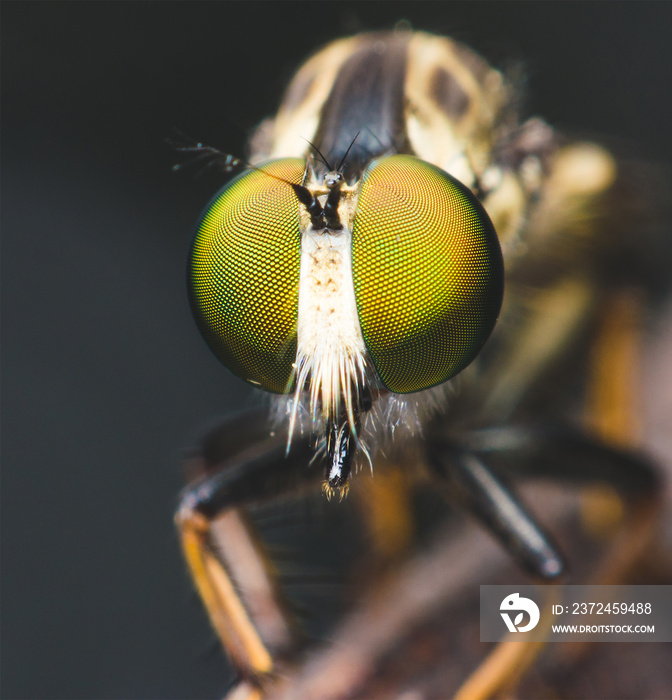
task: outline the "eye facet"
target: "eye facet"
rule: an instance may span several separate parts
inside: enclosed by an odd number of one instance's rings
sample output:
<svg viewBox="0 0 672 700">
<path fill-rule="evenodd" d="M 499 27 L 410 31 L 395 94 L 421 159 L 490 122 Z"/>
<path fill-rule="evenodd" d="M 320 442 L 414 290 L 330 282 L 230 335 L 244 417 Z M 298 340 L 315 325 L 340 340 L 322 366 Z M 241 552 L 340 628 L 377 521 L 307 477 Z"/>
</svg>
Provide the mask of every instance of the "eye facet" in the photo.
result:
<svg viewBox="0 0 672 700">
<path fill-rule="evenodd" d="M 230 182 L 215 196 L 200 220 L 188 263 L 188 283 L 192 309 L 201 331 L 216 356 L 234 373 L 243 379 L 268 391 L 282 393 L 289 391 L 296 351 L 296 333 L 300 260 L 300 240 L 297 197 L 291 187 L 261 172 L 255 170 L 242 173 Z M 299 159 L 281 159 L 261 166 L 265 172 L 293 183 L 301 184 L 306 161 Z"/>
<path fill-rule="evenodd" d="M 352 265 L 355 294 L 363 338 L 384 386 L 396 393 L 416 392 L 444 382 L 465 368 L 475 357 L 491 333 L 500 310 L 503 292 L 503 262 L 498 240 L 488 215 L 470 190 L 442 170 L 411 156 L 394 155 L 373 162 L 364 173 L 353 229 L 352 246 Z"/>
</svg>

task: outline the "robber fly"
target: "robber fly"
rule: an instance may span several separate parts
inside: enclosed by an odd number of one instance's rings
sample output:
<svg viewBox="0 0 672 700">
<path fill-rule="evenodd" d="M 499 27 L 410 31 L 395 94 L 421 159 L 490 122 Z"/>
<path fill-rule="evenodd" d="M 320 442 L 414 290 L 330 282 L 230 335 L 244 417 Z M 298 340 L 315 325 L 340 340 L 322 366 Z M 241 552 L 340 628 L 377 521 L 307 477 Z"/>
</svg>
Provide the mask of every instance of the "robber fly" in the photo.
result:
<svg viewBox="0 0 672 700">
<path fill-rule="evenodd" d="M 657 276 L 631 239 L 630 226 L 642 216 L 632 201 L 627 217 L 613 215 L 623 182 L 616 160 L 598 144 L 565 141 L 540 119 L 519 120 L 519 96 L 502 74 L 465 46 L 444 37 L 400 31 L 361 35 L 333 42 L 306 62 L 292 79 L 275 119 L 264 121 L 253 135 L 247 161 L 196 143 L 182 148 L 235 176 L 216 194 L 198 224 L 187 268 L 191 303 L 198 326 L 213 352 L 236 376 L 273 395 L 270 407 L 233 416 L 208 434 L 190 458 L 199 475 L 184 493 L 176 518 L 187 562 L 216 632 L 242 679 L 230 697 L 262 697 L 284 692 L 300 697 L 356 697 L 356 685 L 323 685 L 314 691 L 278 689 L 302 660 L 294 624 L 243 508 L 312 488 L 341 496 L 371 470 L 374 482 L 401 473 L 402 480 L 386 491 L 387 514 L 398 524 L 409 507 L 402 497 L 415 475 L 472 512 L 535 579 L 561 577 L 566 567 L 558 548 L 500 478 L 502 471 L 611 482 L 634 503 L 653 497 L 657 477 L 646 460 L 614 446 L 628 443 L 628 400 L 613 402 L 610 387 L 625 382 L 620 349 L 631 341 L 633 312 L 627 290 Z M 595 374 L 584 361 L 588 347 L 601 344 L 597 362 L 604 372 L 592 384 L 594 416 L 613 414 L 608 425 L 592 433 L 565 424 L 574 385 Z M 395 539 L 372 505 L 372 530 L 383 531 L 380 541 Z"/>
</svg>

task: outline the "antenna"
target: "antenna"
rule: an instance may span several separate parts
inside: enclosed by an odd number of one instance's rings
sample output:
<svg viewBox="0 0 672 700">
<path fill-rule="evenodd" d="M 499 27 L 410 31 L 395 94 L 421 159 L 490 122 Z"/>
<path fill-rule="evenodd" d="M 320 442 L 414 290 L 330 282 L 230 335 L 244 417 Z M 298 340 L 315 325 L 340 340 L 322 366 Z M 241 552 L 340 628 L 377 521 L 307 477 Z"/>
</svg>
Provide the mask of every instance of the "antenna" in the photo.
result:
<svg viewBox="0 0 672 700">
<path fill-rule="evenodd" d="M 349 153 L 358 137 L 361 132 L 361 130 L 357 132 L 357 133 L 350 144 L 338 167 L 337 172 L 342 173 L 343 166 Z"/>
<path fill-rule="evenodd" d="M 314 150 L 318 155 L 323 163 L 329 171 L 333 171 L 332 167 L 321 152 L 317 147 L 317 146 L 307 139 L 303 138 Z"/>
<path fill-rule="evenodd" d="M 269 177 L 289 185 L 293 190 L 299 201 L 306 209 L 311 218 L 311 223 L 314 229 L 328 228 L 332 230 L 340 230 L 342 227 L 337 210 L 340 197 L 340 187 L 342 183 L 341 173 L 334 171 L 316 146 L 308 141 L 318 154 L 330 172 L 325 177 L 325 183 L 330 190 L 327 200 L 323 207 L 315 196 L 305 186 L 296 184 L 275 175 L 230 154 L 225 153 L 213 147 L 191 139 L 180 131 L 175 130 L 177 138 L 167 140 L 175 149 L 181 152 L 198 154 L 196 158 L 188 162 L 172 166 L 174 172 L 207 159 L 206 167 L 218 166 L 226 173 L 245 168 L 257 171 Z"/>
</svg>

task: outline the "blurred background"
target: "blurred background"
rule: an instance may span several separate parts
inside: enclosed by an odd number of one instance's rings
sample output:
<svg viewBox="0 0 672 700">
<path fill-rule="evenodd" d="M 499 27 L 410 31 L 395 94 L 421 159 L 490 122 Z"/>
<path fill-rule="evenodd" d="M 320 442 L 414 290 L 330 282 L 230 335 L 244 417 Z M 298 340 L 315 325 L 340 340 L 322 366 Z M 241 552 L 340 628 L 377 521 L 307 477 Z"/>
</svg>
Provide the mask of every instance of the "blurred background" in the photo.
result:
<svg viewBox="0 0 672 700">
<path fill-rule="evenodd" d="M 525 114 L 539 114 L 560 129 L 585 135 L 603 135 L 648 159 L 663 163 L 671 161 L 672 86 L 672 3 L 255 2 L 4 2 L 2 12 L 2 687 L 2 698 L 216 698 L 223 694 L 231 678 L 182 563 L 171 519 L 182 483 L 180 453 L 204 424 L 249 400 L 250 388 L 228 374 L 206 347 L 192 321 L 185 291 L 185 260 L 193 228 L 201 209 L 221 184 L 219 176 L 170 171 L 179 158 L 165 143 L 175 128 L 228 152 L 242 155 L 248 130 L 275 110 L 288 79 L 306 56 L 334 37 L 363 30 L 390 29 L 402 18 L 418 29 L 450 35 L 471 45 L 498 66 L 523 65 L 528 87 Z M 669 324 L 660 321 L 650 352 L 649 384 L 664 387 L 665 354 L 672 345 Z M 650 398 L 651 448 L 664 455 L 670 403 L 659 391 Z"/>
</svg>

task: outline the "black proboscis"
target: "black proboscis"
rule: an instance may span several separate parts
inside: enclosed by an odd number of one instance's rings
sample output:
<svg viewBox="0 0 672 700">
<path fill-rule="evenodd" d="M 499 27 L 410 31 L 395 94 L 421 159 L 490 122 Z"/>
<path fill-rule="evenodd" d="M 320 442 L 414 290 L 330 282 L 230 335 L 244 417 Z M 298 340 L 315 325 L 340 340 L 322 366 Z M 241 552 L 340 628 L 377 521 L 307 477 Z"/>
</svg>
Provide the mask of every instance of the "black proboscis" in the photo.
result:
<svg viewBox="0 0 672 700">
<path fill-rule="evenodd" d="M 325 480 L 330 488 L 339 489 L 345 486 L 351 471 L 352 465 L 357 447 L 355 437 L 346 418 L 336 421 L 330 421 L 327 437 L 327 461 L 325 467 Z"/>
</svg>

